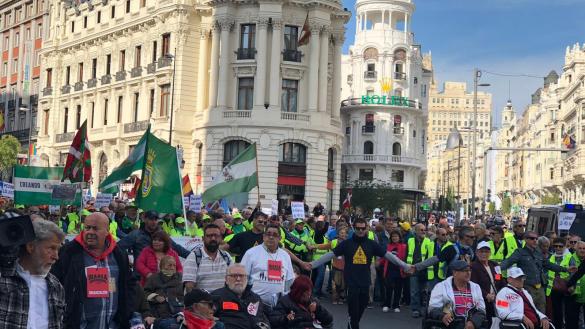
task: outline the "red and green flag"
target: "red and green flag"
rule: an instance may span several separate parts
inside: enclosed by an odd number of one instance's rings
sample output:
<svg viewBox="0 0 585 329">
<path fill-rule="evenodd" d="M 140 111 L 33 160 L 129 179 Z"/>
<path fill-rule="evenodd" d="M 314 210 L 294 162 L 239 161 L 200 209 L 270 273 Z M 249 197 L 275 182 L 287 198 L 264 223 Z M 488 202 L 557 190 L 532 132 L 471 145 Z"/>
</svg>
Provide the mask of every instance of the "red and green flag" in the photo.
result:
<svg viewBox="0 0 585 329">
<path fill-rule="evenodd" d="M 70 147 L 63 173 L 62 180 L 68 179 L 72 182 L 89 182 L 91 178 L 91 162 L 90 145 L 87 136 L 87 121 L 84 121 L 80 128 L 78 130 Z"/>
</svg>

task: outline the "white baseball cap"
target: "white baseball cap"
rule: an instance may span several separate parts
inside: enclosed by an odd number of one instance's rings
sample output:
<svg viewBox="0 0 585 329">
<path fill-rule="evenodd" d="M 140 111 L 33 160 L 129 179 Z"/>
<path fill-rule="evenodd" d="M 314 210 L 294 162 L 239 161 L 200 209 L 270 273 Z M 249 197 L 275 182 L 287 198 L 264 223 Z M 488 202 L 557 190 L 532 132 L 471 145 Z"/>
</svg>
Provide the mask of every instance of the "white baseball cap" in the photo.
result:
<svg viewBox="0 0 585 329">
<path fill-rule="evenodd" d="M 512 267 L 507 270 L 507 275 L 512 278 L 518 278 L 522 276 L 525 276 L 524 272 L 519 268 L 517 267 Z"/>
<path fill-rule="evenodd" d="M 479 250 L 483 248 L 487 248 L 491 250 L 491 248 L 488 242 L 486 241 L 483 241 L 479 242 L 476 249 Z"/>
</svg>

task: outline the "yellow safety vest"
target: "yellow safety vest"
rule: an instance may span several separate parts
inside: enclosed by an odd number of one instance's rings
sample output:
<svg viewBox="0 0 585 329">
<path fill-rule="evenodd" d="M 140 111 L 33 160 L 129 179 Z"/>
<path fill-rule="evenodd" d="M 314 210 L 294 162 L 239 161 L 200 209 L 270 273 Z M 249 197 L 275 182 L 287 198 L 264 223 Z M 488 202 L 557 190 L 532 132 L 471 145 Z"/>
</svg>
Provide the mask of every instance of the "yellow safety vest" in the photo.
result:
<svg viewBox="0 0 585 329">
<path fill-rule="evenodd" d="M 579 267 L 581 261 L 577 255 L 574 253 L 572 254 L 567 254 L 561 262 L 560 266 L 567 268 L 574 266 Z M 585 284 L 585 280 L 582 278 L 576 282 L 574 292 L 571 294 L 576 295 L 576 302 L 583 303 L 584 296 L 581 292 L 585 290 L 582 284 Z M 561 278 L 567 280 L 570 275 L 568 272 L 561 272 L 560 275 Z M 573 264 L 572 262 L 573 259 Z"/>
<path fill-rule="evenodd" d="M 446 262 L 442 261 L 444 262 L 439 262 L 439 264 L 437 276 L 439 279 L 444 280 L 446 277 L 446 272 L 447 274 L 446 267 Z M 447 247 L 452 245 L 454 244 L 450 241 L 447 241 L 441 248 L 441 252 Z"/>
<path fill-rule="evenodd" d="M 319 259 L 325 254 L 328 252 L 329 252 L 329 250 L 323 249 L 314 249 L 313 252 L 312 260 L 314 261 Z M 314 242 L 314 238 L 315 230 L 311 231 L 311 238 L 312 242 Z M 326 244 L 330 241 L 326 238 L 324 235 L 322 244 Z"/>
<path fill-rule="evenodd" d="M 429 239 L 425 237 L 421 243 L 420 249 L 421 253 L 421 262 L 429 258 L 434 256 L 434 242 Z M 407 262 L 409 264 L 413 264 L 414 253 L 415 245 L 415 237 L 408 238 L 407 245 L 408 249 Z M 430 280 L 434 279 L 434 268 L 431 266 L 427 268 L 427 278 Z"/>
<path fill-rule="evenodd" d="M 549 270 L 547 272 L 547 281 L 546 296 L 550 296 L 556 275 L 557 273 L 553 271 Z M 566 256 L 562 258 L 560 262 L 557 262 L 557 257 L 556 259 L 555 254 L 553 254 L 549 259 L 550 262 L 562 266 L 564 259 L 567 255 Z M 562 272 L 558 274 L 562 276 Z"/>
<path fill-rule="evenodd" d="M 496 251 L 494 242 L 490 240 L 488 243 L 490 247 L 491 253 L 489 260 L 496 261 L 494 262 L 500 263 L 504 258 L 503 254 L 504 248 L 504 242 L 500 240 L 500 245 Z"/>
<path fill-rule="evenodd" d="M 115 220 L 111 220 L 109 226 L 109 232 L 117 241 L 117 234 L 118 224 Z"/>
</svg>

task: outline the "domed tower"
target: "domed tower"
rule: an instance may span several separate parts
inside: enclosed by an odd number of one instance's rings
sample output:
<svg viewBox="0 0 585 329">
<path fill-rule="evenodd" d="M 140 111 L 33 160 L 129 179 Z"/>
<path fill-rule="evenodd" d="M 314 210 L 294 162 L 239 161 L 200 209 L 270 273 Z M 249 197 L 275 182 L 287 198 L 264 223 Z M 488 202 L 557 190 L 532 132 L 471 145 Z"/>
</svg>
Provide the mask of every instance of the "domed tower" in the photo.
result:
<svg viewBox="0 0 585 329">
<path fill-rule="evenodd" d="M 342 160 L 342 175 L 346 188 L 370 181 L 403 190 L 407 201 L 404 216 L 416 216 L 416 200 L 422 197 L 426 167 L 426 158 L 425 154 L 428 93 L 432 76 L 432 64 L 429 56 L 423 61 L 421 46 L 416 44 L 410 25 L 415 7 L 411 0 L 358 0 L 356 4 L 356 26 L 355 43 L 350 47 L 349 54 L 342 57 L 342 89 L 341 118 L 345 134 L 344 153 Z"/>
</svg>

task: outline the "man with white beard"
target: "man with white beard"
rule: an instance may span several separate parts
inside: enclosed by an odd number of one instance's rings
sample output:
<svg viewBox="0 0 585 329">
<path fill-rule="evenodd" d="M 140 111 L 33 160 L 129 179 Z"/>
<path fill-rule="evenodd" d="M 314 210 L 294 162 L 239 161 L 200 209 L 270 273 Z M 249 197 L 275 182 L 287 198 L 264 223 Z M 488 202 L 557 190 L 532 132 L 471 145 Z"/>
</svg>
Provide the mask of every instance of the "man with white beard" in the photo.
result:
<svg viewBox="0 0 585 329">
<path fill-rule="evenodd" d="M 259 295 L 255 294 L 248 285 L 248 274 L 245 267 L 240 264 L 234 264 L 228 267 L 226 275 L 226 286 L 212 292 L 212 296 L 217 300 L 215 316 L 220 319 L 226 328 L 246 329 L 269 328 L 269 322 L 267 317 L 266 310 Z"/>
<path fill-rule="evenodd" d="M 4 259 L 0 262 L 0 291 L 5 292 L 0 295 L 0 308 L 5 312 L 2 321 L 2 327 L 13 328 L 46 329 L 50 328 L 55 329 L 63 328 L 63 316 L 65 309 L 65 300 L 64 289 L 56 277 L 49 273 L 52 266 L 58 259 L 58 252 L 65 236 L 62 230 L 52 222 L 43 219 L 33 221 L 33 227 L 35 234 L 35 240 L 27 243 L 10 251 L 3 247 L 0 251 Z M 7 254 L 13 254 L 18 259 L 7 259 Z"/>
</svg>

